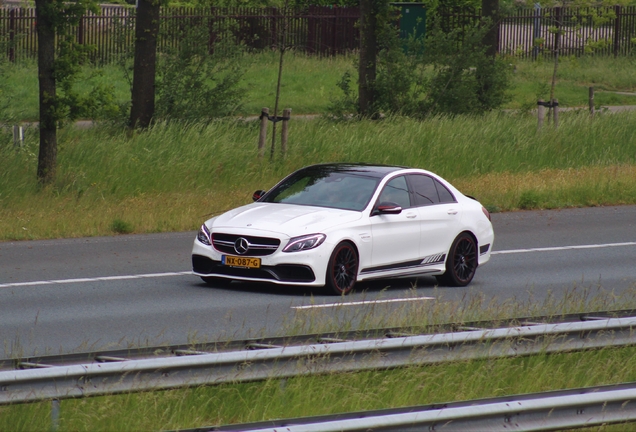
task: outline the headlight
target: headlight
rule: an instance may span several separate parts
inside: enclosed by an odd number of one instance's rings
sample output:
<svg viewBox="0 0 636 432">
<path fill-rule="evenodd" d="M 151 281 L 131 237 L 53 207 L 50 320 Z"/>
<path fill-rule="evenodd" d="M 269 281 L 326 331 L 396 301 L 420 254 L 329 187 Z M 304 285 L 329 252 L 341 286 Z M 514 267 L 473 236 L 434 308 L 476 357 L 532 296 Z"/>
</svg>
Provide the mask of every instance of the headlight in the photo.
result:
<svg viewBox="0 0 636 432">
<path fill-rule="evenodd" d="M 204 224 L 203 224 L 200 229 L 197 235 L 197 237 L 198 241 L 205 245 L 210 246 L 211 246 L 210 233 L 206 225 Z"/>
<path fill-rule="evenodd" d="M 316 247 L 323 243 L 327 236 L 323 234 L 313 234 L 291 238 L 288 243 L 283 250 L 283 252 L 295 252 L 299 251 L 308 250 Z"/>
</svg>

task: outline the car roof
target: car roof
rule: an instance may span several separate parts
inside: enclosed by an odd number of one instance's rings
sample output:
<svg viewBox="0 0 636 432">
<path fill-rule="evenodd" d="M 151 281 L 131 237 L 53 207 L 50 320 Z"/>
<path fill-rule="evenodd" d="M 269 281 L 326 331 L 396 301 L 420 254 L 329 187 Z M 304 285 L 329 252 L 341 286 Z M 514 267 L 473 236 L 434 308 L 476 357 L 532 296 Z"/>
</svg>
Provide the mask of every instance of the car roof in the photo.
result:
<svg viewBox="0 0 636 432">
<path fill-rule="evenodd" d="M 362 175 L 372 177 L 382 178 L 390 173 L 405 169 L 407 167 L 382 165 L 376 165 L 357 163 L 329 163 L 325 164 L 318 164 L 305 167 L 296 172 L 320 172 L 324 174 L 335 172 L 347 173 L 355 175 Z"/>
</svg>

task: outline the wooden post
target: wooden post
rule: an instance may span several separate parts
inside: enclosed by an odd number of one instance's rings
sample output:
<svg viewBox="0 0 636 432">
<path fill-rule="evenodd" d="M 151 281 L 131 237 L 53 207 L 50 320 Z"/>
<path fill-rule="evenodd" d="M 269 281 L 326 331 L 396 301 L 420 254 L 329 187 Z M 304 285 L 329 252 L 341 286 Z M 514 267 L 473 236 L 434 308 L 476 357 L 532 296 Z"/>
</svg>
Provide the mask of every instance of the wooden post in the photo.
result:
<svg viewBox="0 0 636 432">
<path fill-rule="evenodd" d="M 19 126 L 15 125 L 17 126 L 13 126 L 13 131 L 14 147 L 22 147 L 22 146 L 24 142 L 23 126 Z"/>
<path fill-rule="evenodd" d="M 552 102 L 553 116 L 554 124 L 554 128 L 557 129 L 558 127 L 558 111 L 559 113 L 558 104 L 558 99 L 553 99 Z"/>
<path fill-rule="evenodd" d="M 264 155 L 266 141 L 267 133 L 267 127 L 269 111 L 269 108 L 265 107 L 262 109 L 261 118 L 260 133 L 258 145 L 258 150 L 259 158 L 262 158 Z"/>
<path fill-rule="evenodd" d="M 590 114 L 592 117 L 595 113 L 594 96 L 594 87 L 589 87 L 589 108 Z"/>
<path fill-rule="evenodd" d="M 290 118 L 291 114 L 291 108 L 287 108 L 283 110 L 283 116 L 281 134 L 282 132 L 281 143 L 281 150 L 283 157 L 285 156 L 287 151 L 288 131 L 288 122 Z"/>
<path fill-rule="evenodd" d="M 545 116 L 545 108 L 543 104 L 545 102 L 541 99 L 539 99 L 538 102 L 538 130 L 541 130 L 542 128 Z"/>
</svg>

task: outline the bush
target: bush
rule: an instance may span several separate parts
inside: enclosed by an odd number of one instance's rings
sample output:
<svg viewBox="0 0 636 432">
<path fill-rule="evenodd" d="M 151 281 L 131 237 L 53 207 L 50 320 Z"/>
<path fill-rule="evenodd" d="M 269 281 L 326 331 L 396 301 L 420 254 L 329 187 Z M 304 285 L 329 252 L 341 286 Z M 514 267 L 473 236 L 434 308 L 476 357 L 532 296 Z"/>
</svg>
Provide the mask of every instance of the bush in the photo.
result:
<svg viewBox="0 0 636 432">
<path fill-rule="evenodd" d="M 243 94 L 239 84 L 243 71 L 239 61 L 240 46 L 227 47 L 209 46 L 209 31 L 206 25 L 195 25 L 183 30 L 180 46 L 161 55 L 157 71 L 156 95 L 157 99 L 155 118 L 191 119 L 210 118 L 227 116 L 239 108 Z"/>
<path fill-rule="evenodd" d="M 394 22 L 387 21 L 379 38 L 381 48 L 377 61 L 377 77 L 374 85 L 375 93 L 374 111 L 386 114 L 400 114 L 420 118 L 441 114 L 478 114 L 498 108 L 506 102 L 510 79 L 509 67 L 500 59 L 488 57 L 482 44 L 487 25 L 476 26 L 443 32 L 432 15 L 428 23 L 428 33 L 425 38 L 410 38 L 406 43 L 399 38 Z M 352 77 L 347 72 L 338 85 L 344 95 L 331 102 L 329 110 L 341 118 L 344 110 L 358 111 L 358 96 L 352 85 Z"/>
</svg>

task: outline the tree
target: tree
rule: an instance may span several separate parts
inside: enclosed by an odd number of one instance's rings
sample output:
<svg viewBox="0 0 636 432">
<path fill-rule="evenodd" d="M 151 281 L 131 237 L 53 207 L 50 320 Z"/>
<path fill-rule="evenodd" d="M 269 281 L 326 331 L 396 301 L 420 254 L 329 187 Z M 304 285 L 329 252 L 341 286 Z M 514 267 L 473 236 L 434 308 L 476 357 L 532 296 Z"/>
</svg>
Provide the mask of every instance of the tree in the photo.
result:
<svg viewBox="0 0 636 432">
<path fill-rule="evenodd" d="M 363 115 L 372 115 L 375 99 L 375 87 L 377 64 L 377 50 L 378 4 L 385 0 L 360 0 L 360 46 L 358 70 L 359 74 L 358 81 L 358 95 L 359 113 Z"/>
<path fill-rule="evenodd" d="M 80 101 L 72 92 L 72 81 L 78 72 L 79 61 L 88 49 L 77 44 L 71 31 L 73 25 L 77 25 L 83 14 L 89 9 L 95 10 L 97 4 L 90 0 L 78 0 L 69 2 L 61 0 L 36 0 L 36 11 L 38 43 L 39 114 L 40 120 L 40 144 L 37 173 L 38 181 L 42 184 L 51 184 L 55 179 L 57 164 L 57 127 L 64 119 L 71 118 L 75 111 L 71 108 Z M 58 84 L 62 85 L 64 91 L 62 96 L 58 95 Z"/>
<path fill-rule="evenodd" d="M 494 59 L 498 51 L 499 17 L 499 0 L 482 0 L 482 16 L 485 20 L 485 25 L 488 27 L 484 37 L 483 43 L 486 50 L 486 55 Z"/>
<path fill-rule="evenodd" d="M 155 84 L 157 40 L 159 29 L 161 0 L 138 0 L 138 6 L 136 15 L 134 69 L 131 102 L 130 127 L 148 127 L 154 115 L 155 103 Z"/>
</svg>

